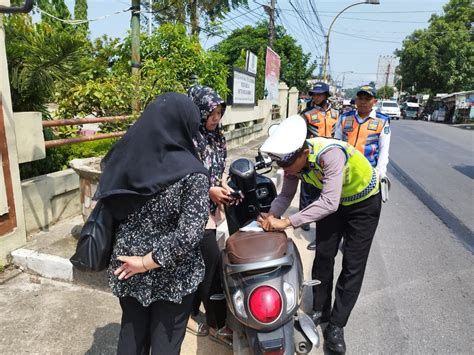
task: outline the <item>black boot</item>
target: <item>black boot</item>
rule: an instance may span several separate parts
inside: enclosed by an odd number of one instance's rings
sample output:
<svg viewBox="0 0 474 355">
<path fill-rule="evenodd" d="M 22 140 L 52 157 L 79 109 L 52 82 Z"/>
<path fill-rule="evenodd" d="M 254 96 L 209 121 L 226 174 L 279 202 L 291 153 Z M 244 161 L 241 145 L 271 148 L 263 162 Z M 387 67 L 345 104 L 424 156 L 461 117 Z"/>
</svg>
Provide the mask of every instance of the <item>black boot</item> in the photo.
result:
<svg viewBox="0 0 474 355">
<path fill-rule="evenodd" d="M 323 312 L 321 311 L 314 311 L 311 315 L 311 319 L 312 319 L 315 326 L 316 327 L 322 323 L 328 322 L 328 317 L 323 316 Z"/>
<path fill-rule="evenodd" d="M 314 242 L 310 242 L 307 246 L 307 249 L 312 251 L 316 250 L 316 241 L 312 241 Z"/>
<path fill-rule="evenodd" d="M 340 327 L 329 323 L 324 332 L 325 346 L 330 350 L 336 353 L 346 353 L 346 345 L 344 339 L 344 330 Z"/>
</svg>

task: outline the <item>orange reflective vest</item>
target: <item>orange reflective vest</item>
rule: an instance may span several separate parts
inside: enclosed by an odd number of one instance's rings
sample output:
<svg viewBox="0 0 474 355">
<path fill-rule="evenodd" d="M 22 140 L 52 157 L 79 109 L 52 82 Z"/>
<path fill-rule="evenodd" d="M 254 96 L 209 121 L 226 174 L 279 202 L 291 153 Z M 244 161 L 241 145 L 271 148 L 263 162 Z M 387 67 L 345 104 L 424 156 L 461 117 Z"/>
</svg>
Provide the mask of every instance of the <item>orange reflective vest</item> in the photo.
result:
<svg viewBox="0 0 474 355">
<path fill-rule="evenodd" d="M 303 114 L 307 122 L 308 132 L 308 138 L 323 137 L 331 138 L 334 136 L 335 128 L 339 115 L 337 111 L 332 108 L 326 111 L 320 108 L 313 108 Z"/>
<path fill-rule="evenodd" d="M 360 123 L 356 111 L 351 111 L 342 115 L 341 118 L 342 140 L 347 142 L 352 145 L 368 159 L 372 166 L 376 166 L 379 153 L 379 138 L 385 124 L 389 118 L 389 117 L 379 112 L 376 113 L 376 118 L 369 117 Z"/>
</svg>

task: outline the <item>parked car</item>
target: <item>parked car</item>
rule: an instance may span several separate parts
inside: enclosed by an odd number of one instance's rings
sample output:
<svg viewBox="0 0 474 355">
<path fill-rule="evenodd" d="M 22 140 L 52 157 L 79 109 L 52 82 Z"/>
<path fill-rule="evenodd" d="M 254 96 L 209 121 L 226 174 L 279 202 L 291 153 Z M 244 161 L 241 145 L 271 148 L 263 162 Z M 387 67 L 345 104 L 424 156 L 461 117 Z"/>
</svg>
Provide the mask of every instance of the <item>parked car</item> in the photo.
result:
<svg viewBox="0 0 474 355">
<path fill-rule="evenodd" d="M 419 117 L 419 112 L 420 108 L 418 103 L 409 102 L 405 102 L 403 106 L 402 113 L 402 118 L 405 119 L 413 119 L 417 120 Z"/>
<path fill-rule="evenodd" d="M 401 116 L 401 112 L 398 104 L 396 101 L 388 100 L 383 100 L 378 103 L 378 107 L 380 108 L 380 112 L 387 115 L 391 118 L 395 118 L 397 121 Z"/>
</svg>

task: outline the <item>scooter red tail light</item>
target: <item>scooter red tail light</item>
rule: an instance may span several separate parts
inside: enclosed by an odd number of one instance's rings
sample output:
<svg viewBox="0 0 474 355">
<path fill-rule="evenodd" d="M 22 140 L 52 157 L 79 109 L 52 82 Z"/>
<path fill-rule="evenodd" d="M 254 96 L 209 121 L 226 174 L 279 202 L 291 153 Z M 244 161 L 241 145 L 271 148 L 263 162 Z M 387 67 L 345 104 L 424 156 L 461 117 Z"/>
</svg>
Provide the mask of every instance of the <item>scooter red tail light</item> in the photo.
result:
<svg viewBox="0 0 474 355">
<path fill-rule="evenodd" d="M 249 305 L 250 311 L 256 320 L 263 323 L 270 323 L 277 319 L 281 312 L 282 308 L 282 300 L 280 295 L 274 288 L 267 286 L 260 286 L 255 289 L 251 294 L 249 300 Z"/>
</svg>

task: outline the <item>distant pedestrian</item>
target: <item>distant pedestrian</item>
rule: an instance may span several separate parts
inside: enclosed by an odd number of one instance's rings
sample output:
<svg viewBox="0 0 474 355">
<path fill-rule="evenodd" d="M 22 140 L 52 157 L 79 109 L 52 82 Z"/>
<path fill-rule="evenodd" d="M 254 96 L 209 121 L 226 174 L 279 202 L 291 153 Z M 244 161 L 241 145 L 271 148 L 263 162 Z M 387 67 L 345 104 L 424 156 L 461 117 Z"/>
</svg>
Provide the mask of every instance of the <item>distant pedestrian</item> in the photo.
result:
<svg viewBox="0 0 474 355">
<path fill-rule="evenodd" d="M 208 198 L 209 184 L 208 173 L 196 155 L 193 139 L 199 128 L 200 116 L 198 108 L 187 96 L 175 93 L 168 93 L 159 96 L 148 106 L 137 121 L 115 145 L 103 160 L 104 168 L 96 196 L 108 206 L 120 222 L 116 230 L 116 239 L 108 271 L 109 283 L 113 292 L 118 298 L 123 312 L 117 354 L 149 354 L 151 349 L 152 354 L 179 354 L 189 316 L 192 310 L 194 294 L 204 275 L 204 265 L 199 248 L 199 242 L 203 234 L 209 211 Z"/>
</svg>

